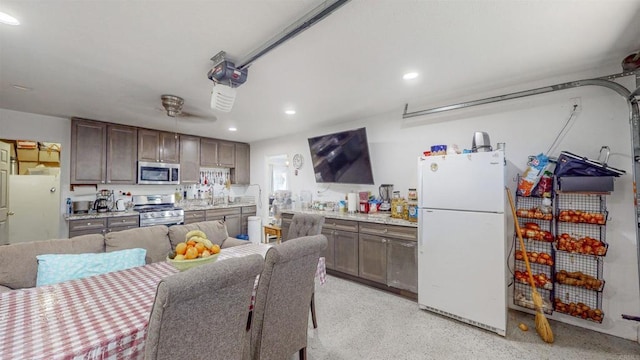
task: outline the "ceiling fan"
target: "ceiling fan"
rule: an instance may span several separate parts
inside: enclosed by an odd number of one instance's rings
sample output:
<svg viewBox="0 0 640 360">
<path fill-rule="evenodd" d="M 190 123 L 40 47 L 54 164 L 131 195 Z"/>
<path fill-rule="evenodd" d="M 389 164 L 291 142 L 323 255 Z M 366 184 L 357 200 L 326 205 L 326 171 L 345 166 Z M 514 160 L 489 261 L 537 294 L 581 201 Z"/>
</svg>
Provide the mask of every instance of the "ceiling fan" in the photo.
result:
<svg viewBox="0 0 640 360">
<path fill-rule="evenodd" d="M 212 114 L 205 116 L 196 114 L 189 112 L 183 111 L 184 99 L 180 96 L 166 94 L 161 96 L 162 105 L 167 116 L 175 118 L 186 119 L 184 118 L 193 119 L 201 119 L 211 121 L 216 121 L 217 117 Z"/>
</svg>

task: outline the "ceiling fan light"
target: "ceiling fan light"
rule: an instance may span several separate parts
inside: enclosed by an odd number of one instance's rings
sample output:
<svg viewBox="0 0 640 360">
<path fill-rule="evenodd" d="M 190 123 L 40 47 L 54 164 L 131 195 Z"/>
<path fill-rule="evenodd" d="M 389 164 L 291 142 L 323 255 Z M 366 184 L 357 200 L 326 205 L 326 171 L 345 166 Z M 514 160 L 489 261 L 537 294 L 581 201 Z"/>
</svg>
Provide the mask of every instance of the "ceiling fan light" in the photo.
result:
<svg viewBox="0 0 640 360">
<path fill-rule="evenodd" d="M 236 89 L 229 86 L 224 85 L 214 82 L 212 90 L 211 104 L 211 108 L 217 110 L 224 112 L 230 112 L 233 106 L 235 100 L 236 94 Z"/>
</svg>

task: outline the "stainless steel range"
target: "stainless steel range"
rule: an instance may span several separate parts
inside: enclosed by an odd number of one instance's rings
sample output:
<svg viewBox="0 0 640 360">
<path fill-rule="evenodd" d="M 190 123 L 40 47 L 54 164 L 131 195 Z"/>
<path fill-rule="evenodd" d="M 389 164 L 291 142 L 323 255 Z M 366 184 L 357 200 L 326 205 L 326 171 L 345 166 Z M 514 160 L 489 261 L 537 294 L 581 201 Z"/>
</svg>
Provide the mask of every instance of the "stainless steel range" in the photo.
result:
<svg viewBox="0 0 640 360">
<path fill-rule="evenodd" d="M 134 195 L 132 199 L 134 205 L 133 210 L 139 212 L 140 220 L 140 227 L 159 225 L 169 225 L 184 224 L 184 210 L 175 206 L 175 195 Z"/>
</svg>

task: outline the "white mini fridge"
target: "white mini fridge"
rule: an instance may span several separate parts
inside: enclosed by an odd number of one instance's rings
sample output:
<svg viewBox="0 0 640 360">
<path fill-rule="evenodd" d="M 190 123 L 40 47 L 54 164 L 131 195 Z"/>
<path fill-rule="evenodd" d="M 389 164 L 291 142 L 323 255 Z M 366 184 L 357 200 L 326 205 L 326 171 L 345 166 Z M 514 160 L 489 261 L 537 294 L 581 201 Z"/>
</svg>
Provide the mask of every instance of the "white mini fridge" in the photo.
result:
<svg viewBox="0 0 640 360">
<path fill-rule="evenodd" d="M 507 242 L 505 208 L 505 166 L 504 151 L 498 151 L 423 157 L 418 159 L 418 195 L 419 199 L 418 230 L 418 307 L 506 336 L 507 300 L 506 292 L 507 282 L 506 256 Z"/>
</svg>

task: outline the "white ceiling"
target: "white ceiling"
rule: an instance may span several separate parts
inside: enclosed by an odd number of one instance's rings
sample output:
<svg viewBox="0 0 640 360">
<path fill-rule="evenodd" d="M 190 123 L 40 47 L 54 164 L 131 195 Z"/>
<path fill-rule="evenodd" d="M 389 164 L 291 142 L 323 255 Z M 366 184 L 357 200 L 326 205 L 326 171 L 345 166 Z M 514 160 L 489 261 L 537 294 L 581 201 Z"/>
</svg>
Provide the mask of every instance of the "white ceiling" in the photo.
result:
<svg viewBox="0 0 640 360">
<path fill-rule="evenodd" d="M 498 93 L 540 80 L 557 78 L 575 73 L 618 66 L 623 58 L 640 47 L 640 0 L 560 1 L 470 1 L 352 0 L 316 25 L 252 63 L 246 83 L 238 88 L 236 102 L 231 113 L 219 113 L 209 108 L 212 83 L 207 77 L 211 57 L 223 49 L 230 58 L 241 59 L 324 1 L 318 0 L 172 0 L 19 1 L 1 0 L 0 9 L 20 19 L 21 26 L 0 25 L 0 108 L 63 117 L 79 117 L 174 131 L 177 122 L 161 112 L 160 94 L 176 94 L 186 99 L 185 110 L 205 116 L 217 116 L 217 120 L 181 119 L 177 125 L 178 132 L 250 142 L 388 112 L 397 112 L 398 119 L 406 102 L 413 108 L 421 104 L 445 105 L 481 93 Z M 420 77 L 412 82 L 402 81 L 402 73 L 418 70 Z M 289 105 L 298 111 L 292 116 L 283 114 Z M 13 84 L 29 87 L 31 91 L 17 90 Z M 235 125 L 239 130 L 232 134 L 226 129 Z"/>
</svg>

